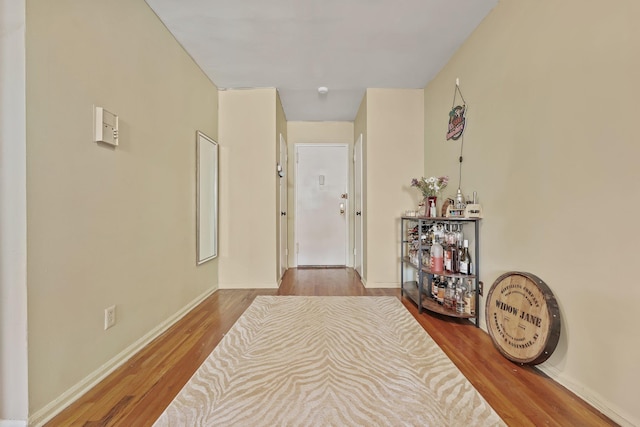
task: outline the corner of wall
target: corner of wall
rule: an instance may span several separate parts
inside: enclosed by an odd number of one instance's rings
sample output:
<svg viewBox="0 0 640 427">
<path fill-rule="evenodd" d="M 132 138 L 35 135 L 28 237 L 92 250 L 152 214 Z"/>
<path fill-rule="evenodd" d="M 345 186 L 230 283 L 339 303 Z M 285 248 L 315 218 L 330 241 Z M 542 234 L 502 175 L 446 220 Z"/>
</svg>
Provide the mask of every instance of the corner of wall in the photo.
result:
<svg viewBox="0 0 640 427">
<path fill-rule="evenodd" d="M 25 426 L 28 415 L 28 386 L 27 305 L 27 250 L 26 113 L 26 57 L 25 34 L 26 29 L 25 0 L 2 0 L 0 4 L 0 62 L 2 66 L 0 73 L 0 425 L 8 427 Z"/>
</svg>

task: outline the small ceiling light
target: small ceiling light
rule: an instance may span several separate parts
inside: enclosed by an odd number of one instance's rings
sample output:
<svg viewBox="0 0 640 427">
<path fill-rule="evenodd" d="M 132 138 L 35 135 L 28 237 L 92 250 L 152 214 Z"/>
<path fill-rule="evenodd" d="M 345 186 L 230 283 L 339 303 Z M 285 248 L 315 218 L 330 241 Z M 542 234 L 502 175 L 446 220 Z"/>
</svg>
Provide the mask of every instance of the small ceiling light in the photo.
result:
<svg viewBox="0 0 640 427">
<path fill-rule="evenodd" d="M 324 95 L 328 93 L 329 89 L 327 87 L 323 86 L 322 86 L 318 88 L 318 93 L 322 95 Z"/>
</svg>

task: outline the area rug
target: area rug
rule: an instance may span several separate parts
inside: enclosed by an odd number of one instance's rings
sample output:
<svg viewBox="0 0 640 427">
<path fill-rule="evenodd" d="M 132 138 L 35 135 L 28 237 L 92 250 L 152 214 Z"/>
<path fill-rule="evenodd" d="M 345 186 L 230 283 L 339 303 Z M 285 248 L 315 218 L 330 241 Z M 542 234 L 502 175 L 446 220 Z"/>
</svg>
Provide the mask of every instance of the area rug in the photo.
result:
<svg viewBox="0 0 640 427">
<path fill-rule="evenodd" d="M 502 420 L 435 343 L 396 297 L 337 297 L 259 296 L 238 320 L 156 422 L 154 426 L 448 426 L 503 426 Z"/>
</svg>

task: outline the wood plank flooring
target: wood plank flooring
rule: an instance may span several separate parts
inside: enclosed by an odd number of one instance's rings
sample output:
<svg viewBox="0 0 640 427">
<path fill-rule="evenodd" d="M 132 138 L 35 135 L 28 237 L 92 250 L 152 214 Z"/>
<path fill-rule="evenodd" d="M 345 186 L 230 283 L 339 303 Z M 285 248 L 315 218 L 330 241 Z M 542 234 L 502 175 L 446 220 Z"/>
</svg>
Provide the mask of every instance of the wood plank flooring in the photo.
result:
<svg viewBox="0 0 640 427">
<path fill-rule="evenodd" d="M 399 289 L 366 289 L 352 269 L 333 268 L 329 269 L 289 269 L 279 290 L 219 290 L 99 384 L 49 422 L 46 426 L 85 426 L 89 427 L 118 426 L 148 426 L 152 424 L 257 295 L 379 296 L 388 295 L 400 297 Z M 403 303 L 425 329 L 504 420 L 511 426 L 616 426 L 613 422 L 569 391 L 535 369 L 516 365 L 504 359 L 494 347 L 488 335 L 464 321 L 418 312 L 416 306 L 406 298 Z"/>
</svg>

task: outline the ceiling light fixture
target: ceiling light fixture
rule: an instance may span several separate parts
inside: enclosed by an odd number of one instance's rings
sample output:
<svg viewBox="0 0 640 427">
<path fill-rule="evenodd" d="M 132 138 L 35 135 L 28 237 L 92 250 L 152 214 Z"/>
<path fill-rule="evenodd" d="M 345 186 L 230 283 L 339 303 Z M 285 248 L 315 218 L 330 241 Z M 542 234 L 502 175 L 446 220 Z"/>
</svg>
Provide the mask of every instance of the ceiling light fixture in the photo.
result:
<svg viewBox="0 0 640 427">
<path fill-rule="evenodd" d="M 323 95 L 327 94 L 329 90 L 328 87 L 322 86 L 318 88 L 318 93 L 322 95 Z"/>
</svg>

